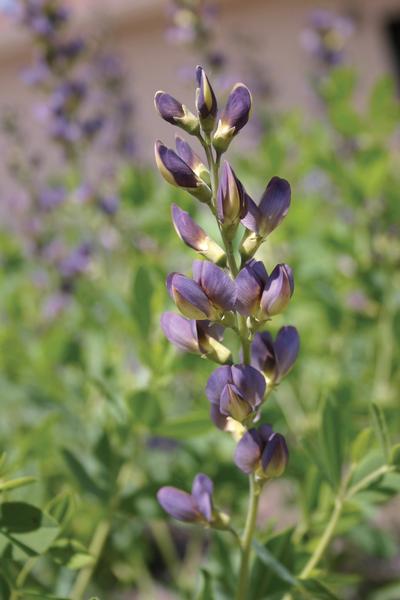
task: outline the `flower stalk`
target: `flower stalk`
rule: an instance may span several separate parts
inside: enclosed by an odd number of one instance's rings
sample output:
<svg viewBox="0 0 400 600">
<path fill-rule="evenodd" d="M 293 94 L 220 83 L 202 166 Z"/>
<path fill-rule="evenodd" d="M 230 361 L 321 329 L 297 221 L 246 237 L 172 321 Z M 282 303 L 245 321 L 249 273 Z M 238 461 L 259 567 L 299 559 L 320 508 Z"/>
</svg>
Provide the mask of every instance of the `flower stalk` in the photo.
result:
<svg viewBox="0 0 400 600">
<path fill-rule="evenodd" d="M 206 387 L 211 419 L 220 430 L 231 433 L 237 444 L 234 459 L 236 466 L 249 476 L 249 500 L 244 532 L 240 538 L 230 523 L 230 517 L 214 507 L 214 484 L 205 474 L 197 474 L 193 482 L 191 493 L 171 486 L 163 486 L 157 493 L 158 502 L 166 512 L 176 519 L 230 532 L 242 552 L 235 600 L 243 600 L 248 597 L 251 552 L 261 490 L 267 480 L 282 475 L 288 462 L 288 450 L 284 437 L 266 424 L 254 427 L 269 394 L 289 371 L 298 354 L 298 335 L 294 328 L 281 330 L 274 341 L 269 332 L 257 333 L 271 318 L 286 309 L 294 290 L 292 271 L 288 265 L 278 265 L 268 274 L 263 262 L 252 259 L 255 251 L 286 216 L 290 203 L 290 184 L 277 176 L 271 179 L 258 206 L 250 197 L 229 163 L 220 160 L 235 137 L 248 122 L 252 102 L 250 92 L 244 84 L 235 84 L 219 118 L 217 98 L 202 67 L 196 69 L 196 103 L 198 127 L 191 114 L 190 128 L 183 120 L 190 113 L 181 103 L 164 92 L 156 94 L 156 106 L 163 119 L 184 129 L 201 143 L 206 159 L 205 164 L 183 139 L 177 139 L 177 153 L 157 141 L 155 150 L 157 167 L 166 181 L 185 190 L 210 209 L 217 223 L 221 238 L 220 246 L 187 214 L 174 204 L 173 211 L 174 226 L 182 241 L 206 259 L 193 262 L 193 279 L 181 273 L 171 273 L 166 280 L 170 296 L 183 316 L 168 312 L 161 316 L 161 325 L 168 340 L 181 350 L 201 355 L 220 364 L 210 377 Z M 231 328 L 238 337 L 241 349 L 238 363 L 234 363 L 231 351 L 222 344 L 225 328 Z M 242 243 L 236 257 L 235 240 L 239 232 L 245 241 L 255 238 L 257 244 Z"/>
</svg>

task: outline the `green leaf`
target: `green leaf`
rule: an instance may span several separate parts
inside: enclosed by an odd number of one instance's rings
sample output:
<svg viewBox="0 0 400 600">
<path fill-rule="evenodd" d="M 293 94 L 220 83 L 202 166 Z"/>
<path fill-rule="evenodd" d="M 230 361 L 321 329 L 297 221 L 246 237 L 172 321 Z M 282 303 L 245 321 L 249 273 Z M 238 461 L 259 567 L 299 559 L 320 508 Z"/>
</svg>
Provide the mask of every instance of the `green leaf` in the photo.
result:
<svg viewBox="0 0 400 600">
<path fill-rule="evenodd" d="M 166 421 L 156 428 L 154 434 L 166 437 L 171 437 L 175 439 L 188 439 L 194 437 L 203 435 L 209 432 L 213 429 L 209 416 L 204 414 L 204 411 L 201 411 L 189 414 Z"/>
<path fill-rule="evenodd" d="M 307 600 L 339 600 L 339 598 L 329 589 L 323 584 L 319 581 L 315 579 L 307 579 L 299 581 L 299 590 L 301 598 L 307 598 Z M 304 595 L 304 590 L 306 592 Z"/>
<path fill-rule="evenodd" d="M 276 575 L 283 581 L 293 586 L 296 586 L 298 582 L 294 575 L 280 562 L 276 559 L 266 546 L 261 545 L 259 542 L 255 541 L 254 540 L 253 545 L 258 557 L 265 566 L 266 566 Z"/>
<path fill-rule="evenodd" d="M 73 497 L 70 492 L 65 492 L 60 494 L 51 500 L 46 507 L 46 512 L 56 520 L 60 525 L 64 525 L 68 522 L 75 510 L 75 502 Z"/>
<path fill-rule="evenodd" d="M 36 477 L 27 476 L 5 481 L 0 481 L 0 492 L 6 491 L 19 488 L 28 485 L 37 481 Z"/>
<path fill-rule="evenodd" d="M 62 451 L 63 456 L 72 473 L 76 479 L 80 486 L 82 490 L 95 496 L 102 499 L 106 498 L 106 491 L 97 485 L 89 474 L 84 467 L 72 452 L 65 448 Z"/>
<path fill-rule="evenodd" d="M 352 444 L 351 449 L 351 457 L 353 462 L 357 463 L 365 457 L 371 447 L 371 443 L 373 438 L 373 429 L 369 427 L 362 430 L 356 437 Z"/>
<path fill-rule="evenodd" d="M 0 505 L 0 531 L 3 538 L 0 544 L 10 542 L 13 546 L 13 555 L 16 560 L 20 560 L 32 555 L 43 554 L 49 548 L 59 534 L 59 527 L 57 522 L 51 517 L 43 512 L 38 508 L 32 505 L 22 502 L 7 502 Z"/>
<path fill-rule="evenodd" d="M 200 574 L 200 581 L 198 590 L 195 595 L 195 600 L 213 600 L 214 596 L 212 585 L 212 578 L 209 572 L 205 569 L 201 569 Z"/>
<path fill-rule="evenodd" d="M 84 546 L 78 540 L 64 539 L 59 539 L 54 543 L 50 549 L 49 554 L 56 564 L 62 565 L 71 570 L 78 570 L 89 565 L 93 564 L 94 558 L 89 554 Z"/>
<path fill-rule="evenodd" d="M 375 403 L 371 401 L 371 411 L 375 429 L 378 436 L 383 454 L 386 462 L 389 462 L 390 458 L 390 443 L 387 424 L 383 410 Z"/>
<path fill-rule="evenodd" d="M 389 459 L 390 464 L 395 466 L 398 469 L 400 469 L 400 444 L 396 444 L 396 445 L 392 447 L 390 454 L 390 461 Z"/>
<path fill-rule="evenodd" d="M 152 313 L 151 308 L 151 302 L 153 294 L 153 285 L 149 273 L 148 267 L 140 266 L 136 273 L 133 283 L 132 296 L 132 314 L 140 333 L 147 339 L 149 335 L 151 323 L 151 317 Z"/>
<path fill-rule="evenodd" d="M 340 410 L 337 404 L 333 400 L 329 399 L 325 403 L 322 415 L 322 424 L 320 434 L 320 439 L 321 445 L 324 451 L 324 461 L 329 480 L 335 489 L 340 483 L 341 476 L 343 449 L 343 425 Z"/>
</svg>

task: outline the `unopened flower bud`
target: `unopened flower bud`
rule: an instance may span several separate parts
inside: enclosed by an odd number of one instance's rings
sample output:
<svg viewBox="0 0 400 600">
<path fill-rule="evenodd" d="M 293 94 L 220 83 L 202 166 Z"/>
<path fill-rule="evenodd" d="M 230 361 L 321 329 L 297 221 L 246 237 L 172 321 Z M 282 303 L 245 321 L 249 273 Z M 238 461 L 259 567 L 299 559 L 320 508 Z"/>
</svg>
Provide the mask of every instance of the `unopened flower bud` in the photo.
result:
<svg viewBox="0 0 400 600">
<path fill-rule="evenodd" d="M 188 133 L 192 135 L 197 135 L 199 132 L 199 122 L 195 115 L 188 110 L 183 104 L 170 95 L 162 91 L 158 91 L 155 95 L 155 99 L 154 100 L 156 108 L 160 115 L 165 121 L 178 126 L 185 130 Z"/>
<path fill-rule="evenodd" d="M 285 470 L 288 462 L 288 448 L 284 436 L 273 432 L 272 427 L 268 425 L 262 425 L 257 429 L 251 429 L 245 433 L 237 445 L 234 459 L 237 466 L 246 474 L 254 473 L 258 479 L 269 479 L 281 476 Z"/>
<path fill-rule="evenodd" d="M 221 153 L 225 152 L 233 138 L 248 122 L 252 101 L 251 95 L 249 89 L 243 83 L 238 83 L 233 88 L 229 96 L 225 107 L 217 128 L 213 136 L 213 144 L 217 152 Z"/>
<path fill-rule="evenodd" d="M 179 157 L 192 169 L 195 174 L 199 177 L 208 185 L 210 184 L 210 175 L 209 171 L 200 158 L 192 149 L 190 145 L 177 135 L 176 137 L 176 150 Z"/>
<path fill-rule="evenodd" d="M 227 364 L 231 363 L 231 352 L 220 341 L 222 338 L 221 332 L 223 328 L 215 325 L 211 325 L 209 321 L 203 321 L 189 320 L 181 316 L 171 312 L 165 312 L 161 317 L 161 326 L 167 339 L 173 344 L 181 350 L 188 352 L 205 356 L 214 361 L 220 364 Z"/>
<path fill-rule="evenodd" d="M 212 262 L 224 266 L 226 263 L 226 255 L 223 249 L 214 241 L 206 233 L 190 216 L 187 212 L 182 210 L 176 204 L 172 204 L 172 217 L 174 226 L 177 233 L 184 243 L 205 257 Z"/>
<path fill-rule="evenodd" d="M 204 525 L 208 525 L 212 524 L 214 511 L 212 498 L 213 492 L 213 483 L 206 475 L 199 473 L 194 479 L 191 493 L 186 492 L 177 488 L 171 486 L 167 486 L 160 489 L 157 494 L 158 501 L 164 510 L 175 519 L 185 522 L 196 522 Z"/>
<path fill-rule="evenodd" d="M 194 172 L 173 150 L 168 148 L 158 140 L 155 145 L 155 157 L 158 168 L 162 176 L 172 185 L 183 188 L 202 202 L 209 203 L 212 194 L 210 189 Z"/>
<path fill-rule="evenodd" d="M 283 264 L 279 264 L 273 270 L 265 287 L 261 298 L 260 305 L 261 311 L 265 316 L 270 317 L 280 313 L 285 309 L 289 302 L 294 290 L 294 282 L 291 268 L 287 265 Z"/>
<path fill-rule="evenodd" d="M 221 172 L 221 176 L 218 188 L 217 197 L 217 212 L 218 218 L 221 223 L 223 228 L 229 233 L 230 237 L 233 237 L 240 221 L 246 214 L 246 205 L 244 188 L 232 169 L 228 162 L 224 162 Z"/>
<path fill-rule="evenodd" d="M 193 261 L 193 280 L 179 273 L 171 273 L 167 279 L 167 287 L 171 297 L 183 315 L 191 319 L 209 319 L 214 321 L 222 319 L 224 313 L 234 310 L 236 299 L 236 286 L 224 270 L 207 261 Z"/>
<path fill-rule="evenodd" d="M 258 206 L 254 202 L 250 197 L 246 195 L 247 208 L 247 212 L 242 221 L 247 230 L 241 243 L 240 250 L 243 261 L 253 257 L 258 248 L 265 239 L 280 223 L 287 214 L 290 205 L 291 195 L 291 191 L 289 183 L 285 180 L 278 177 L 274 177 L 270 180 Z"/>
<path fill-rule="evenodd" d="M 217 103 L 215 95 L 207 76 L 203 68 L 199 66 L 196 69 L 197 88 L 196 93 L 196 106 L 198 113 L 201 127 L 205 133 L 210 133 L 214 128 L 217 112 Z"/>
<path fill-rule="evenodd" d="M 282 379 L 291 369 L 296 360 L 299 352 L 300 342 L 298 333 L 295 327 L 291 326 L 285 326 L 280 329 L 274 341 L 270 333 L 266 331 L 255 335 L 251 348 L 251 364 L 262 372 L 263 372 L 268 382 L 272 384 L 278 384 Z"/>
<path fill-rule="evenodd" d="M 255 414 L 263 402 L 266 386 L 265 380 L 261 373 L 252 367 L 247 365 L 235 365 L 229 366 L 219 367 L 209 378 L 206 388 L 206 395 L 211 404 L 211 417 L 215 424 L 221 429 L 227 430 L 229 425 L 228 418 L 231 418 L 242 423 Z"/>
</svg>

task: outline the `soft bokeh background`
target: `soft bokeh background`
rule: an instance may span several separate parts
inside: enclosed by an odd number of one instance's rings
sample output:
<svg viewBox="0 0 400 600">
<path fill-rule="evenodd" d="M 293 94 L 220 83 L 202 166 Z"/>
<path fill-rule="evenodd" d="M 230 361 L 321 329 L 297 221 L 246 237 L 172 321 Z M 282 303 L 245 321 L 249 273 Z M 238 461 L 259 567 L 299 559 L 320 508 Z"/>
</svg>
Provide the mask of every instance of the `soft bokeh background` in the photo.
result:
<svg viewBox="0 0 400 600">
<path fill-rule="evenodd" d="M 262 501 L 258 531 L 260 541 L 290 572 L 297 573 L 314 547 L 332 509 L 341 475 L 353 461 L 358 481 L 382 465 L 395 462 L 399 437 L 400 231 L 400 153 L 399 104 L 400 8 L 395 0 L 358 0 L 338 2 L 236 0 L 206 3 L 147 0 L 77 1 L 64 4 L 71 10 L 61 40 L 84 41 L 84 47 L 49 74 L 43 67 L 42 22 L 24 20 L 20 2 L 2 0 L 0 24 L 0 215 L 0 389 L 3 407 L 0 429 L 2 514 L 0 521 L 0 597 L 12 600 L 39 597 L 120 599 L 179 598 L 230 599 L 237 558 L 224 534 L 212 535 L 168 521 L 154 499 L 157 488 L 168 483 L 188 489 L 195 473 L 202 470 L 215 480 L 217 504 L 233 514 L 238 528 L 243 525 L 247 483 L 232 463 L 234 442 L 211 425 L 204 388 L 213 365 L 194 356 L 178 354 L 163 338 L 159 324 L 161 311 L 172 308 L 163 281 L 170 270 L 189 272 L 193 255 L 176 237 L 169 218 L 172 200 L 191 212 L 203 227 L 218 235 L 208 213 L 178 190 L 171 190 L 155 170 L 152 157 L 154 138 L 173 144 L 174 129 L 155 115 L 153 93 L 162 88 L 194 108 L 194 65 L 205 65 L 222 101 L 235 81 L 243 81 L 253 90 L 253 118 L 230 151 L 230 159 L 250 194 L 257 200 L 272 175 L 284 176 L 292 184 L 293 198 L 289 216 L 258 253 L 269 269 L 282 260 L 293 267 L 297 288 L 288 311 L 274 321 L 274 331 L 286 322 L 297 326 L 303 343 L 295 368 L 267 403 L 264 418 L 287 435 L 292 456 L 286 477 L 268 486 Z M 312 598 L 395 600 L 400 599 L 400 475 L 394 472 L 374 480 L 346 506 L 337 533 L 310 592 Z M 288 585 L 278 567 L 257 562 L 253 573 L 251 599 L 281 599 Z M 27 486 L 2 490 L 3 482 L 23 475 L 37 478 Z M 26 2 L 40 10 L 41 0 Z"/>
</svg>

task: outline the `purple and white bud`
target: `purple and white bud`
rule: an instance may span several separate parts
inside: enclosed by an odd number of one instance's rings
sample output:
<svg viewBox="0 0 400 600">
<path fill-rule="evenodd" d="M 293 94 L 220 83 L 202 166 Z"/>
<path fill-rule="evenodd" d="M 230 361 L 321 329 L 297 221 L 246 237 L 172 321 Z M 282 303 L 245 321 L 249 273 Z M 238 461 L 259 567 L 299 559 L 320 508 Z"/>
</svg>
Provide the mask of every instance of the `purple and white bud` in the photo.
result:
<svg viewBox="0 0 400 600">
<path fill-rule="evenodd" d="M 171 312 L 165 312 L 161 317 L 161 326 L 165 335 L 169 341 L 179 349 L 187 352 L 206 356 L 210 359 L 220 364 L 227 364 L 231 363 L 231 352 L 220 341 L 222 337 L 221 334 L 222 327 L 212 325 L 208 320 L 189 320 L 181 316 Z"/>
<path fill-rule="evenodd" d="M 162 91 L 158 91 L 155 95 L 154 102 L 155 102 L 155 106 L 161 117 L 166 121 L 183 129 L 188 133 L 192 135 L 197 135 L 199 132 L 199 121 L 186 107 L 172 96 Z"/>
<path fill-rule="evenodd" d="M 210 133 L 214 128 L 218 110 L 216 98 L 213 89 L 204 70 L 201 66 L 197 66 L 196 71 L 197 90 L 196 91 L 196 106 L 202 130 L 206 133 Z"/>
<path fill-rule="evenodd" d="M 184 243 L 211 261 L 222 266 L 226 265 L 226 255 L 223 249 L 214 241 L 206 233 L 190 216 L 187 212 L 182 210 L 176 204 L 172 204 L 172 218 L 174 227 L 178 235 Z"/>
<path fill-rule="evenodd" d="M 195 174 L 199 177 L 208 185 L 210 184 L 210 175 L 209 171 L 202 161 L 200 157 L 193 151 L 190 145 L 177 135 L 176 138 L 176 150 L 179 157 L 192 169 Z"/>
<path fill-rule="evenodd" d="M 266 383 L 264 378 L 261 373 L 251 366 L 241 364 L 239 365 L 219 367 L 209 378 L 206 388 L 206 395 L 211 404 L 211 418 L 219 429 L 227 429 L 229 417 L 241 423 L 255 416 L 263 401 L 266 388 Z"/>
<path fill-rule="evenodd" d="M 246 199 L 248 211 L 241 223 L 248 229 L 244 236 L 241 244 L 240 251 L 242 258 L 246 260 L 252 257 L 258 248 L 268 235 L 277 227 L 287 214 L 290 206 L 291 196 L 291 191 L 290 184 L 284 179 L 277 177 L 273 177 L 269 182 L 258 207 L 248 195 Z"/>
<path fill-rule="evenodd" d="M 248 474 L 255 473 L 256 477 L 262 480 L 274 478 L 281 476 L 285 470 L 288 462 L 289 455 L 287 445 L 284 436 L 278 433 L 274 433 L 270 425 L 262 425 L 256 429 L 251 429 L 245 433 L 237 445 L 234 458 L 235 463 L 244 473 Z"/>
<path fill-rule="evenodd" d="M 225 161 L 222 168 L 220 180 L 217 193 L 217 212 L 218 218 L 222 226 L 229 235 L 233 237 L 240 221 L 245 215 L 247 210 L 246 206 L 245 193 L 243 186 L 235 174 L 229 163 Z"/>
<path fill-rule="evenodd" d="M 251 364 L 256 368 L 263 372 L 268 382 L 272 384 L 278 384 L 289 372 L 293 366 L 298 356 L 300 345 L 300 341 L 298 333 L 295 327 L 291 326 L 286 326 L 279 329 L 275 342 L 269 332 L 256 333 L 251 348 Z"/>
<path fill-rule="evenodd" d="M 248 121 L 252 103 L 252 99 L 249 89 L 243 83 L 238 83 L 233 88 L 229 96 L 217 128 L 213 136 L 213 144 L 218 153 L 222 153 L 226 151 L 234 136 L 245 126 Z"/>
<path fill-rule="evenodd" d="M 194 479 L 191 493 L 186 492 L 177 488 L 170 486 L 162 487 L 157 494 L 157 499 L 162 508 L 175 519 L 185 522 L 196 522 L 205 525 L 209 525 L 212 523 L 214 514 L 212 497 L 213 493 L 213 483 L 206 475 L 199 473 Z"/>
<path fill-rule="evenodd" d="M 279 264 L 273 270 L 264 289 L 260 303 L 260 310 L 261 314 L 268 318 L 280 313 L 285 309 L 289 302 L 294 290 L 294 282 L 292 270 L 287 264 Z"/>
<path fill-rule="evenodd" d="M 166 147 L 161 141 L 157 141 L 155 145 L 155 155 L 156 163 L 161 174 L 165 178 L 167 182 L 174 186 L 183 188 L 202 202 L 209 203 L 212 195 L 211 190 L 178 155 L 175 151 Z"/>
<path fill-rule="evenodd" d="M 193 261 L 193 280 L 179 273 L 171 273 L 167 279 L 167 287 L 171 297 L 183 315 L 191 319 L 219 321 L 223 318 L 225 313 L 234 310 L 236 299 L 236 288 L 235 284 L 224 270 L 207 261 Z"/>
</svg>

